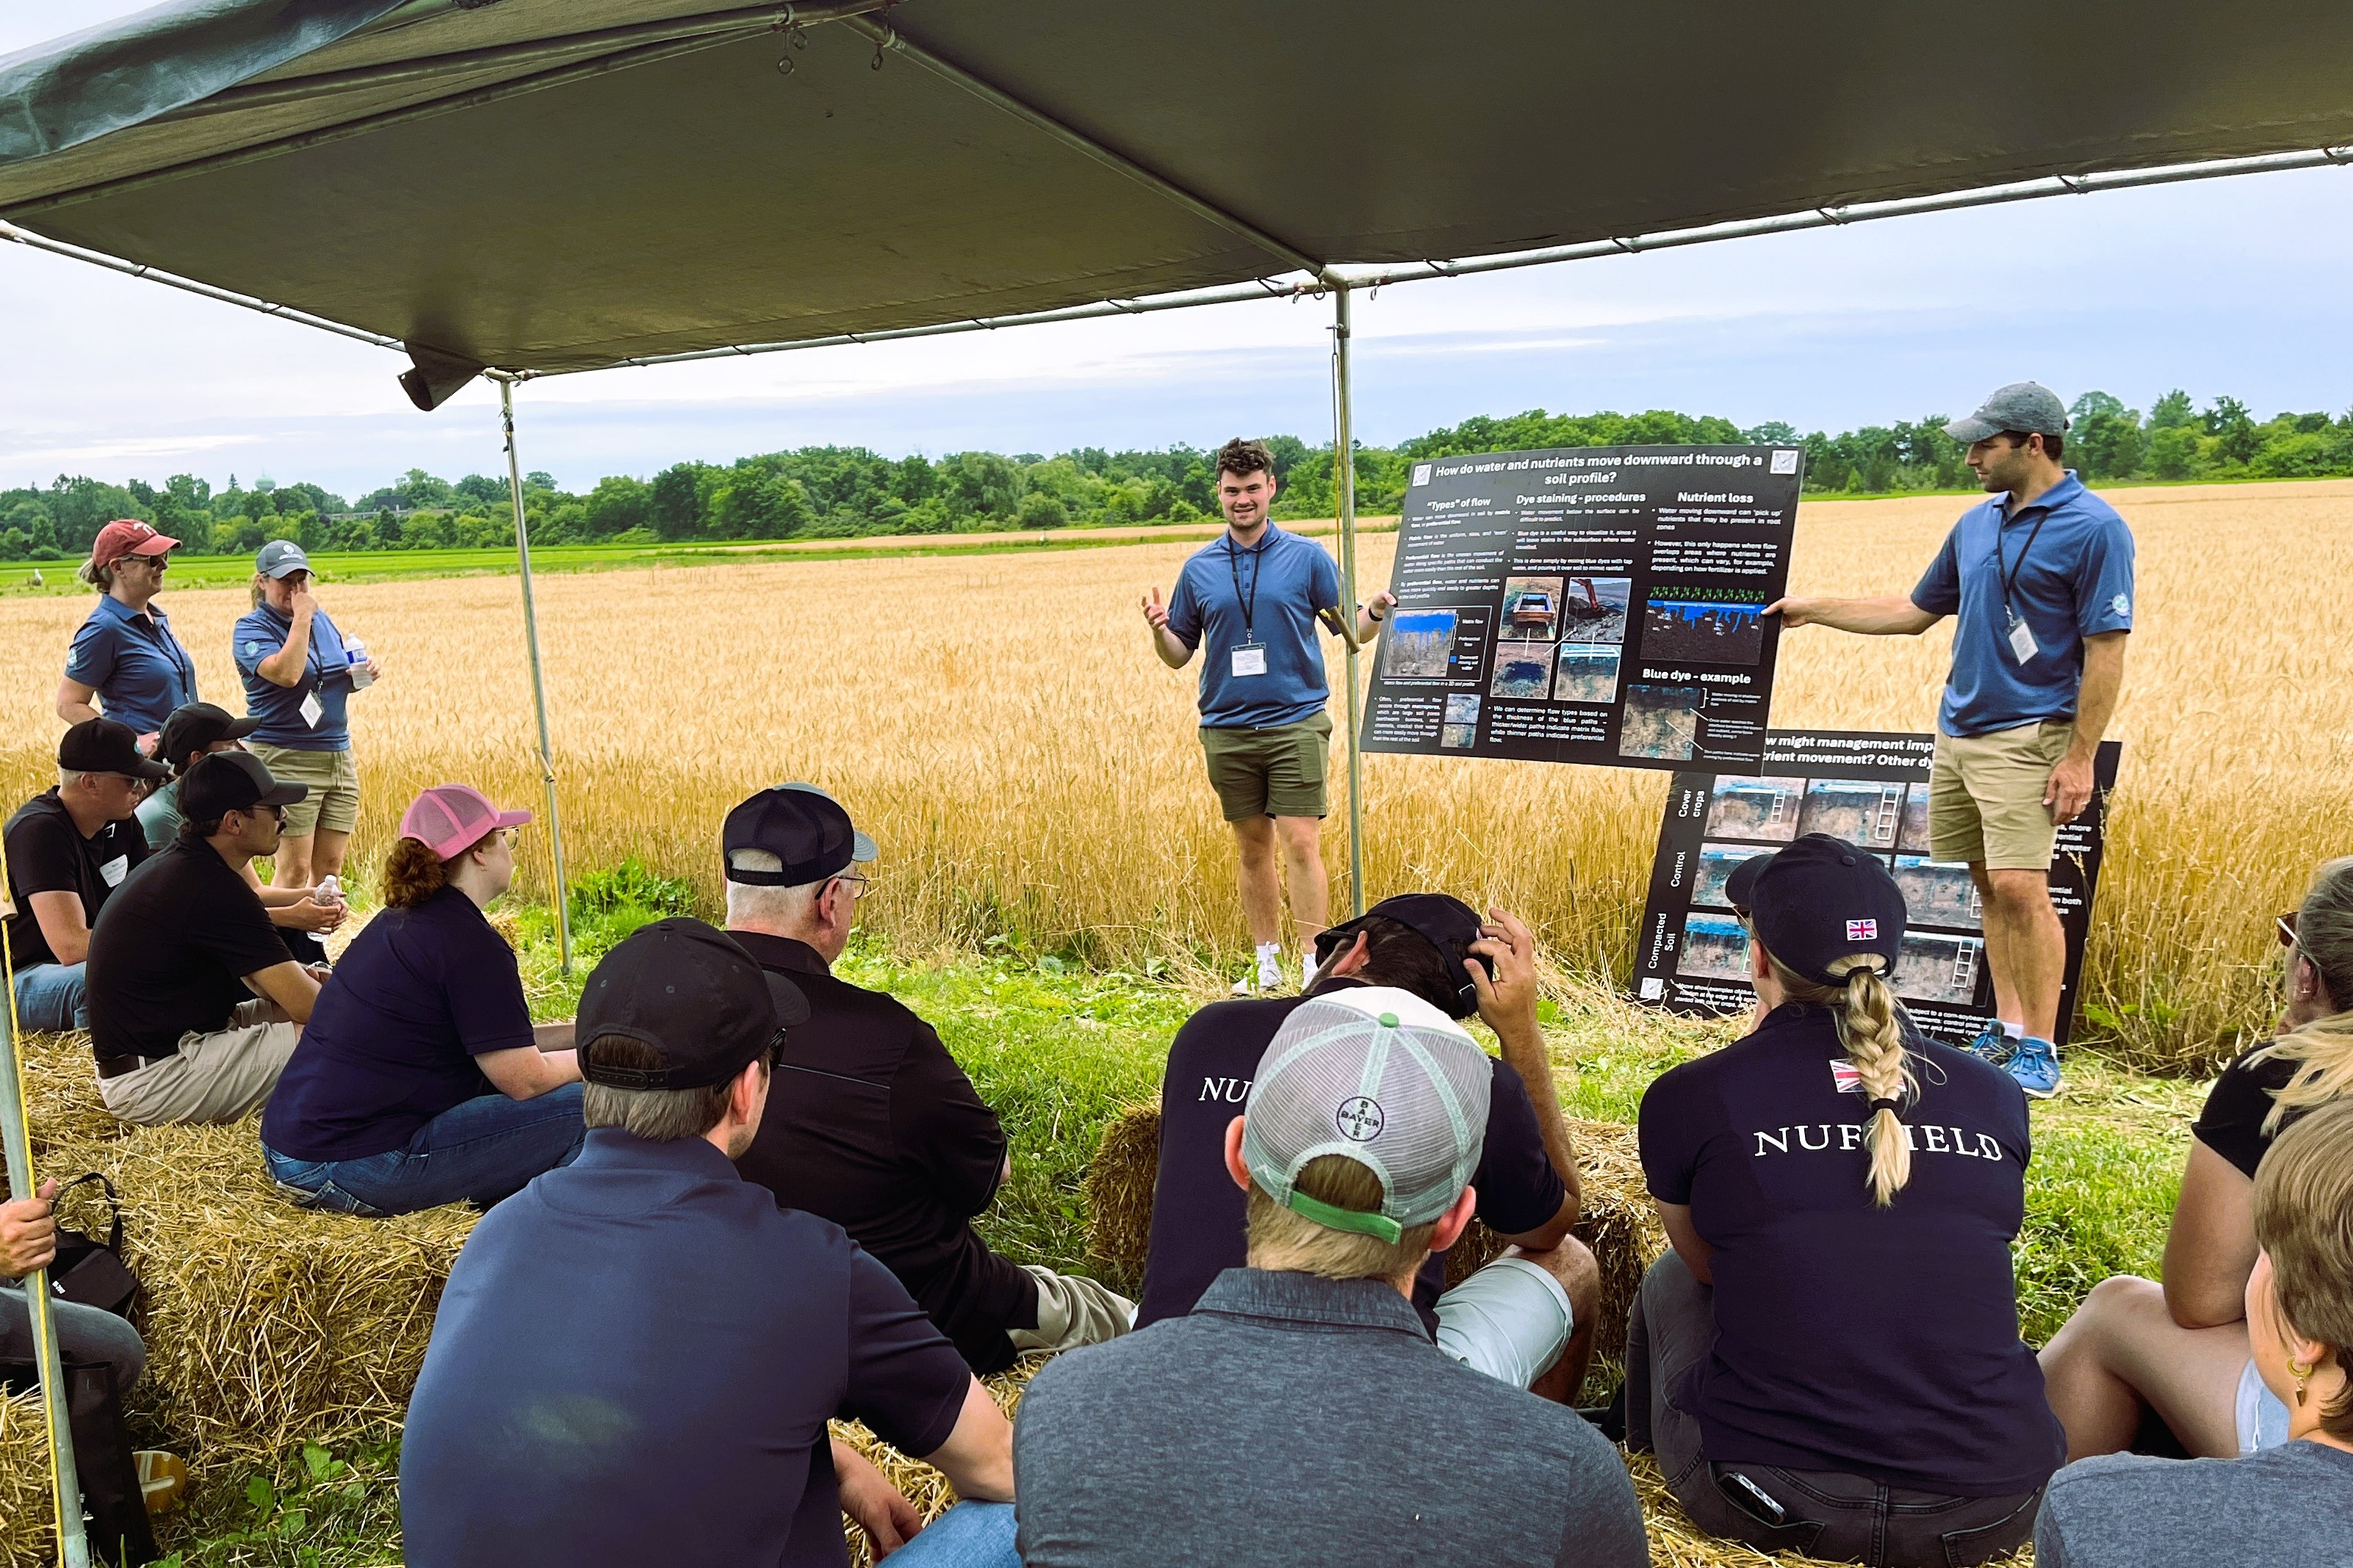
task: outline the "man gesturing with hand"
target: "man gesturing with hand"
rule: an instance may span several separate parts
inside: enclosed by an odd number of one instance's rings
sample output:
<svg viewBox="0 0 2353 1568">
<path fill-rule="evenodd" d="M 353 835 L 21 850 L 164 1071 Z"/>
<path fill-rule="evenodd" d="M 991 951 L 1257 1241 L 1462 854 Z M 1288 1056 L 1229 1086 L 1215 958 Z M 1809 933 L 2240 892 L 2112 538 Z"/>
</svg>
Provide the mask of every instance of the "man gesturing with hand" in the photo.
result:
<svg viewBox="0 0 2353 1568">
<path fill-rule="evenodd" d="M 1396 600 L 1385 592 L 1344 619 L 1337 567 L 1321 545 L 1274 527 L 1270 512 L 1278 487 L 1271 453 L 1261 442 L 1235 439 L 1217 453 L 1217 485 L 1228 531 L 1188 559 L 1166 604 L 1155 585 L 1140 601 L 1158 658 L 1171 668 L 1181 668 L 1206 647 L 1199 684 L 1200 731 L 1209 778 L 1238 843 L 1240 900 L 1256 950 L 1256 970 L 1236 990 L 1265 994 L 1281 987 L 1282 912 L 1286 881 L 1303 984 L 1314 965 L 1306 955 L 1326 921 L 1329 881 L 1320 854 L 1321 821 L 1327 812 L 1325 776 L 1332 722 L 1326 709 L 1329 694 L 1315 622 L 1358 646 L 1374 637 Z"/>
<path fill-rule="evenodd" d="M 2134 540 L 2123 519 L 2061 464 L 2068 419 L 2057 395 L 2035 383 L 2001 387 L 1970 417 L 1947 425 L 1990 498 L 1961 517 L 1908 598 L 1783 598 L 1767 608 L 1789 628 L 1814 623 L 1864 635 L 1918 635 L 1947 616 L 1957 616 L 1951 669 L 1941 707 L 1931 783 L 1930 847 L 1936 860 L 1967 863 L 1983 897 L 1986 950 L 1997 1014 L 1971 1049 L 2009 1070 L 2030 1097 L 2051 1098 L 2061 1083 L 2055 1037 L 2065 960 L 2064 933 L 2049 897 L 2048 870 L 2057 827 L 2082 814 L 2094 795 L 2093 762 L 2117 700 L 2133 609 Z"/>
</svg>

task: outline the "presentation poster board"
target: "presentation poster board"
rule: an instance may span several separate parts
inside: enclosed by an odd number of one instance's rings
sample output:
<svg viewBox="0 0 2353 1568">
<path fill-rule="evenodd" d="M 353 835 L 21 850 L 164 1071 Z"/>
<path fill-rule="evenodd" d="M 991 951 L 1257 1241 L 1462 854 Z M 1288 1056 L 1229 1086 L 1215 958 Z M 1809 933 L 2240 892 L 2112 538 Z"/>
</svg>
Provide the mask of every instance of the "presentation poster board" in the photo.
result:
<svg viewBox="0 0 2353 1568">
<path fill-rule="evenodd" d="M 1935 738 L 1932 734 L 1768 731 L 1762 771 L 1756 776 L 1724 776 L 1698 770 L 1676 773 L 1663 816 L 1635 960 L 1632 989 L 1637 1001 L 1707 1017 L 1751 1011 L 1746 933 L 1724 896 L 1726 880 L 1740 862 L 1815 831 L 1839 837 L 1885 860 L 1906 898 L 1908 925 L 1892 986 L 1924 1033 L 1956 1045 L 1973 1039 L 1994 1011 L 1993 986 L 1985 963 L 1982 901 L 1966 865 L 1935 861 L 1928 841 L 1929 781 Z M 2107 741 L 2095 753 L 2094 801 L 2078 818 L 2060 828 L 2050 869 L 2051 893 L 2065 934 L 2066 961 L 2057 1033 L 2063 1046 L 2070 1029 L 2102 854 L 2105 804 L 2118 768 L 2119 744 Z"/>
<path fill-rule="evenodd" d="M 1761 766 L 1779 628 L 1761 613 L 1784 590 L 1800 483 L 1801 454 L 1790 447 L 1611 447 L 1482 455 L 1415 462 L 1410 471 L 1389 587 L 1399 602 L 1378 643 L 1363 731 L 1366 751 L 1746 773 Z"/>
</svg>

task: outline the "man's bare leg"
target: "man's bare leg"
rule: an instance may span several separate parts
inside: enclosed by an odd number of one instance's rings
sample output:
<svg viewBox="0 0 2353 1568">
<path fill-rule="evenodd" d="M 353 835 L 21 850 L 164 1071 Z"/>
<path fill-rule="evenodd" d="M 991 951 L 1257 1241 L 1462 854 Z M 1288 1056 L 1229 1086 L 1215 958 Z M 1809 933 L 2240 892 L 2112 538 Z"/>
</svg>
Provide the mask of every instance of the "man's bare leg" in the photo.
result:
<svg viewBox="0 0 2353 1568">
<path fill-rule="evenodd" d="M 1320 854 L 1321 818 L 1284 816 L 1272 821 L 1283 851 L 1294 937 L 1303 954 L 1312 954 L 1315 939 L 1328 923 L 1328 878 Z"/>
<path fill-rule="evenodd" d="M 1281 942 L 1282 891 L 1276 853 L 1276 820 L 1261 816 L 1232 822 L 1239 855 L 1239 887 L 1245 920 L 1254 943 L 1261 946 Z"/>
<path fill-rule="evenodd" d="M 1980 896 L 1987 966 L 1993 982 L 1996 1004 L 1995 1016 L 1998 1020 L 2024 1028 L 2025 1015 L 2011 973 L 2010 953 L 2012 941 L 1995 891 L 1992 879 L 1983 862 L 1969 862 L 1969 871 Z"/>
<path fill-rule="evenodd" d="M 1519 1257 L 1545 1269 L 1562 1284 L 1572 1308 L 1572 1332 L 1557 1362 L 1532 1384 L 1530 1392 L 1556 1403 L 1574 1407 L 1578 1402 L 1592 1357 L 1601 1286 L 1598 1259 L 1581 1241 L 1571 1236 L 1546 1252 L 1528 1252 L 1514 1246 L 1506 1255 Z"/>
<path fill-rule="evenodd" d="M 2047 871 L 1996 868 L 1985 874 L 1990 891 L 1985 906 L 1989 963 L 1993 972 L 1998 999 L 2006 982 L 2027 1035 L 2047 1040 L 2053 1040 L 2066 955 L 2063 929 L 2049 897 Z M 2003 934 L 1998 947 L 1991 938 L 1998 921 Z"/>
</svg>

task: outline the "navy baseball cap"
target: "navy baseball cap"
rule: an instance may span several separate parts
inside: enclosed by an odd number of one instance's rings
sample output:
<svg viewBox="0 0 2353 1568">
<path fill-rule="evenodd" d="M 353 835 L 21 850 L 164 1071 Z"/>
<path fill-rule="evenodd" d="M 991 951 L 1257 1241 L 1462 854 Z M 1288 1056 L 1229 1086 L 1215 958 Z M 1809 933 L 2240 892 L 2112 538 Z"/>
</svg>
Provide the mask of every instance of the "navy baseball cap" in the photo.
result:
<svg viewBox="0 0 2353 1568">
<path fill-rule="evenodd" d="M 1855 955 L 1876 955 L 1882 974 L 1894 971 L 1907 920 L 1904 898 L 1885 863 L 1876 856 L 1824 834 L 1807 834 L 1777 854 L 1751 858 L 1734 869 L 1725 884 L 1728 901 L 1747 916 L 1756 937 L 1784 967 L 1815 983 L 1836 986 L 1844 982 L 1828 971 L 1831 963 Z"/>
<path fill-rule="evenodd" d="M 879 855 L 873 840 L 856 830 L 846 810 L 827 791 L 807 783 L 788 783 L 760 791 L 731 810 L 722 829 L 724 879 L 744 885 L 797 887 L 837 876 L 854 863 L 872 862 Z M 738 868 L 731 863 L 734 852 L 748 849 L 764 850 L 783 862 L 780 872 Z"/>
<path fill-rule="evenodd" d="M 151 783 L 170 777 L 171 768 L 141 753 L 135 733 L 128 725 L 101 716 L 70 725 L 60 740 L 57 759 L 60 769 L 82 773 L 111 773 Z"/>
<path fill-rule="evenodd" d="M 1355 938 L 1364 921 L 1379 916 L 1404 925 L 1430 944 L 1447 962 L 1447 973 L 1457 988 L 1447 1012 L 1456 1019 L 1469 1016 L 1477 1010 L 1477 987 L 1461 966 L 1466 960 L 1493 972 L 1483 957 L 1468 951 L 1482 936 L 1482 920 L 1475 910 L 1461 900 L 1443 893 L 1397 895 L 1377 902 L 1360 916 L 1321 931 L 1314 942 L 1316 962 L 1319 967 Z"/>
<path fill-rule="evenodd" d="M 301 801 L 310 793 L 307 784 L 276 780 L 261 759 L 245 751 L 209 753 L 197 760 L 182 777 L 179 805 L 186 820 L 196 822 L 215 821 L 228 811 L 249 811 L 258 806 L 281 807 Z"/>
<path fill-rule="evenodd" d="M 199 701 L 182 705 L 168 716 L 160 732 L 156 749 L 158 759 L 175 769 L 193 763 L 194 759 L 219 742 L 243 739 L 258 729 L 262 721 L 259 717 L 236 717 L 215 704 Z"/>
<path fill-rule="evenodd" d="M 730 1079 L 790 1027 L 807 1020 L 810 1011 L 804 994 L 786 976 L 765 971 L 729 935 L 698 920 L 676 916 L 642 926 L 607 953 L 586 983 L 575 1026 L 580 1070 L 586 1082 L 629 1089 L 674 1089 L 711 1086 Z M 620 1068 L 593 1061 L 594 1045 L 607 1037 L 623 1037 L 650 1047 L 663 1060 L 658 1068 Z"/>
</svg>

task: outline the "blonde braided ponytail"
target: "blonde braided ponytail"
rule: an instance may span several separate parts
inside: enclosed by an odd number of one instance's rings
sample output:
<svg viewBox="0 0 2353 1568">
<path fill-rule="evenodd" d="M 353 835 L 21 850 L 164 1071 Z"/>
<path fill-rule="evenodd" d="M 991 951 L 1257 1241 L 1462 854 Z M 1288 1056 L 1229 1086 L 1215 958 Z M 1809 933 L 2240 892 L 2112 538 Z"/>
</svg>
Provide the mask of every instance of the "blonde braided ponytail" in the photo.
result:
<svg viewBox="0 0 2353 1568">
<path fill-rule="evenodd" d="M 1827 970 L 1844 984 L 1829 987 L 1797 974 L 1767 952 L 1772 971 L 1786 1000 L 1831 1010 L 1837 1034 L 1874 1109 L 1865 1126 L 1865 1145 L 1872 1158 L 1866 1179 L 1877 1207 L 1887 1208 L 1910 1178 L 1912 1150 L 1895 1106 L 1918 1093 L 1895 998 L 1876 968 L 1876 954 L 1852 955 L 1834 961 Z"/>
</svg>

